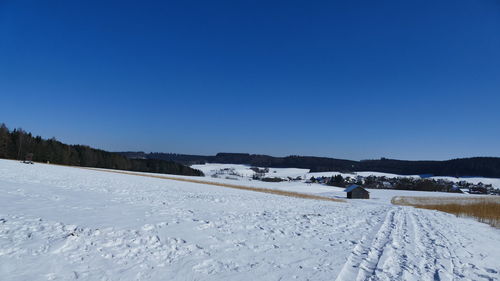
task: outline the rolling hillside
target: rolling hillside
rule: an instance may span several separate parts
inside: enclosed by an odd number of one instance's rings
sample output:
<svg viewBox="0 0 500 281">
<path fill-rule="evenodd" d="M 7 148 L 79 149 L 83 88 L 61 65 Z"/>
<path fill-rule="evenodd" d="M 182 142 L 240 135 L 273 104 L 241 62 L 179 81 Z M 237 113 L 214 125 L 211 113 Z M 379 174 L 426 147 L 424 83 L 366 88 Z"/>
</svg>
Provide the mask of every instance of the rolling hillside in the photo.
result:
<svg viewBox="0 0 500 281">
<path fill-rule="evenodd" d="M 481 157 L 457 159 L 442 161 L 411 161 L 388 159 L 355 161 L 349 160 L 321 157 L 299 156 L 276 157 L 265 155 L 260 155 L 241 153 L 219 153 L 214 156 L 208 156 L 162 153 L 126 152 L 120 152 L 120 154 L 136 159 L 157 159 L 173 161 L 188 165 L 210 163 L 243 164 L 262 167 L 285 168 L 300 168 L 309 169 L 313 172 L 324 172 L 328 171 L 349 172 L 370 171 L 406 175 L 418 175 L 427 174 L 435 176 L 466 177 L 471 176 L 500 178 L 500 158 L 496 157 Z"/>
</svg>

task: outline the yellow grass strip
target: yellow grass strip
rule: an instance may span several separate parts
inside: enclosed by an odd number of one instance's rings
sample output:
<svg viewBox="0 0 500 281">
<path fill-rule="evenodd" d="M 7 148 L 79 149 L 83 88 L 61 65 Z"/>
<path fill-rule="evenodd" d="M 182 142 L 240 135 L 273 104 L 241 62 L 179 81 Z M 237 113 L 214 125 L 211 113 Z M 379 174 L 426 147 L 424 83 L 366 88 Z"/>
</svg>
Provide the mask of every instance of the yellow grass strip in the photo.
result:
<svg viewBox="0 0 500 281">
<path fill-rule="evenodd" d="M 154 178 L 172 180 L 186 182 L 209 185 L 224 187 L 243 190 L 258 192 L 291 197 L 317 200 L 339 202 L 345 202 L 344 200 L 340 199 L 333 198 L 315 195 L 296 192 L 278 190 L 266 188 L 244 186 L 231 184 L 213 182 L 209 181 L 191 179 L 174 177 L 159 175 L 143 174 L 132 172 L 121 171 L 115 170 L 107 170 L 95 168 L 81 167 L 76 167 L 79 168 L 86 169 L 98 171 L 138 176 Z"/>
<path fill-rule="evenodd" d="M 461 197 L 423 197 L 401 196 L 392 197 L 391 203 L 396 205 L 411 206 L 424 209 L 436 210 L 453 214 L 459 217 L 471 217 L 476 219 L 481 222 L 490 224 L 494 227 L 500 228 L 500 197 L 496 196 Z"/>
</svg>

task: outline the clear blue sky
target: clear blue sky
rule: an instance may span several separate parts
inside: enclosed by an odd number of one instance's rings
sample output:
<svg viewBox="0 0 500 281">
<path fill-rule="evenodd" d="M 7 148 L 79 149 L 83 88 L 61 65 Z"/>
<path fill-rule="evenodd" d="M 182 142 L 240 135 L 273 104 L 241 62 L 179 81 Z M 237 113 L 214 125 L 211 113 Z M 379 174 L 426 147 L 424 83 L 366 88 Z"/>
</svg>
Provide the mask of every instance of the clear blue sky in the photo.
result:
<svg viewBox="0 0 500 281">
<path fill-rule="evenodd" d="M 20 127 L 44 137 L 55 137 L 64 142 L 85 144 L 113 151 L 132 150 L 205 154 L 220 152 L 246 152 L 279 155 L 300 154 L 355 159 L 386 157 L 404 159 L 442 159 L 471 156 L 500 156 L 500 2 L 496 0 L 387 1 L 230 1 L 0 1 L 0 121 L 11 127 Z"/>
</svg>

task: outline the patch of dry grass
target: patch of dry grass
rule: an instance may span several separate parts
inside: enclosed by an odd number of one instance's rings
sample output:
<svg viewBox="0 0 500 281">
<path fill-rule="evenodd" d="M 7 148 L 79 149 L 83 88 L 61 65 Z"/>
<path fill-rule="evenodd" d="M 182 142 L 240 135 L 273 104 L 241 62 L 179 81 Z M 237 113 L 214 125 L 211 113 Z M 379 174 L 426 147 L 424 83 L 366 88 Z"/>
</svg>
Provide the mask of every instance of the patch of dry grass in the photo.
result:
<svg viewBox="0 0 500 281">
<path fill-rule="evenodd" d="M 236 189 L 258 192 L 273 194 L 278 195 L 298 198 L 320 200 L 324 201 L 345 202 L 344 200 L 333 198 L 309 194 L 287 191 L 278 190 L 265 188 L 244 186 L 231 184 L 213 182 L 209 181 L 199 180 L 158 175 L 143 174 L 131 172 L 122 171 L 114 170 L 107 170 L 92 168 L 78 167 L 80 168 L 113 173 L 124 174 L 138 176 L 155 178 L 171 180 L 187 182 L 209 185 L 218 186 Z"/>
<path fill-rule="evenodd" d="M 449 213 L 454 214 L 458 217 L 472 217 L 483 223 L 487 223 L 495 227 L 500 228 L 500 197 L 496 196 L 461 197 L 423 197 L 401 196 L 396 196 L 391 200 L 392 204 L 417 207 L 418 208 L 436 210 Z"/>
</svg>

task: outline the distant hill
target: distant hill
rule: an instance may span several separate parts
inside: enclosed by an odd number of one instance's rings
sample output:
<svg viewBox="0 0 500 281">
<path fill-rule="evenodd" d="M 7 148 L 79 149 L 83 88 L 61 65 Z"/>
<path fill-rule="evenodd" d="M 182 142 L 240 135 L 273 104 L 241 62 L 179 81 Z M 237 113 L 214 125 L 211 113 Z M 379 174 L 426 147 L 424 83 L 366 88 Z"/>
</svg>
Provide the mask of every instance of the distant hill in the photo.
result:
<svg viewBox="0 0 500 281">
<path fill-rule="evenodd" d="M 196 176 L 203 176 L 203 172 L 172 161 L 152 158 L 136 159 L 130 159 L 120 154 L 92 148 L 88 146 L 80 145 L 68 145 L 54 139 L 44 139 L 39 136 L 33 136 L 21 129 L 15 129 L 11 131 L 2 123 L 0 126 L 0 158 L 24 160 L 27 154 L 32 154 L 32 160 L 36 162 L 47 162 L 66 165 L 90 167 L 125 170 L 141 172 L 161 173 L 170 174 Z"/>
<path fill-rule="evenodd" d="M 480 157 L 456 159 L 441 161 L 412 161 L 388 159 L 354 161 L 348 160 L 322 157 L 300 156 L 274 157 L 273 156 L 242 153 L 219 153 L 214 156 L 191 155 L 164 153 L 124 152 L 119 153 L 130 158 L 169 160 L 187 165 L 209 163 L 220 163 L 243 164 L 262 167 L 287 168 L 304 168 L 309 169 L 313 172 L 335 171 L 344 172 L 369 171 L 391 173 L 405 175 L 422 175 L 427 174 L 438 176 L 467 177 L 467 176 L 488 177 L 500 178 L 500 158 L 496 157 Z"/>
</svg>

